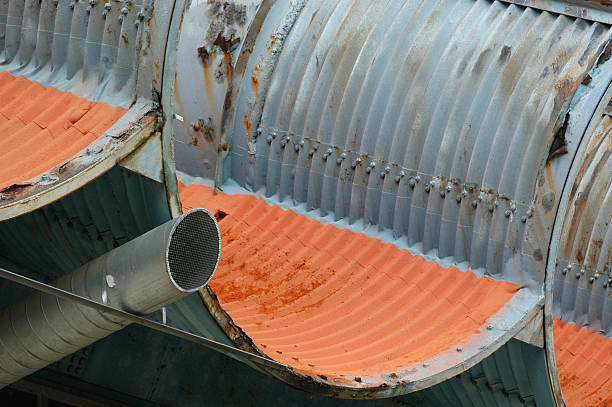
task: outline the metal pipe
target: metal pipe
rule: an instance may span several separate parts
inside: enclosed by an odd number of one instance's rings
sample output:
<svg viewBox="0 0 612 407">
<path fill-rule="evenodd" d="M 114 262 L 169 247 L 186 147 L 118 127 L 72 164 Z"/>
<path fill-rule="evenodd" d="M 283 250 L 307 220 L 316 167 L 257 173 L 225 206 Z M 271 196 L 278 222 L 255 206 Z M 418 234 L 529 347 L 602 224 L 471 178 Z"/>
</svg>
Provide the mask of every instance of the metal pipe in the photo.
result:
<svg viewBox="0 0 612 407">
<path fill-rule="evenodd" d="M 215 218 L 206 210 L 194 209 L 105 254 L 52 283 L 56 287 L 117 309 L 140 315 L 148 314 L 205 286 L 215 272 L 220 254 L 220 234 Z M 0 389 L 128 325 L 130 320 L 71 301 L 39 292 L 35 292 L 0 310 Z"/>
</svg>

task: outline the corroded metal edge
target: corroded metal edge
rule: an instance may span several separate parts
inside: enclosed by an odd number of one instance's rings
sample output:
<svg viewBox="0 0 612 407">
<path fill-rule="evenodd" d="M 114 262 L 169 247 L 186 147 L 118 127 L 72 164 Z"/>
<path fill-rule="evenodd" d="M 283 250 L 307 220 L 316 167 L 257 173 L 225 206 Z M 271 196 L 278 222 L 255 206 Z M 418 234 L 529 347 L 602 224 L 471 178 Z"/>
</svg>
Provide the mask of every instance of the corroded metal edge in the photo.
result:
<svg viewBox="0 0 612 407">
<path fill-rule="evenodd" d="M 147 140 L 157 130 L 157 119 L 150 103 L 145 102 L 138 104 L 127 112 L 118 122 L 95 141 L 69 161 L 56 168 L 56 182 L 49 183 L 41 182 L 9 188 L 1 193 L 4 204 L 0 206 L 0 221 L 4 221 L 33 211 L 59 199 L 82 187 L 107 171 L 131 153 Z"/>
<path fill-rule="evenodd" d="M 348 399 L 372 399 L 394 397 L 422 390 L 444 381 L 469 369 L 493 353 L 513 337 L 540 312 L 544 301 L 544 296 L 522 288 L 495 315 L 488 319 L 481 331 L 476 334 L 466 343 L 452 345 L 452 347 L 441 353 L 397 371 L 382 375 L 351 377 L 347 376 L 343 377 L 314 376 L 295 370 L 290 366 L 286 366 L 286 370 L 268 369 L 260 365 L 260 369 L 295 388 L 325 396 Z M 208 310 L 223 330 L 238 348 L 261 356 L 267 357 L 223 309 L 213 291 L 208 286 L 199 293 Z"/>
</svg>

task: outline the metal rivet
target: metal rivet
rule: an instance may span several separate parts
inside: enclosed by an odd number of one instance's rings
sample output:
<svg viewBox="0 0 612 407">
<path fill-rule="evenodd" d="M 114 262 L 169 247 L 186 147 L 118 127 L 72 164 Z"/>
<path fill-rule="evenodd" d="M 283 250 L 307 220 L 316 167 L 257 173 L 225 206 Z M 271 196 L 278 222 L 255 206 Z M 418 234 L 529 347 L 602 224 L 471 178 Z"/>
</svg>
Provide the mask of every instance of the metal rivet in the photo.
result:
<svg viewBox="0 0 612 407">
<path fill-rule="evenodd" d="M 341 165 L 343 160 L 341 159 L 343 158 L 339 158 L 336 160 L 337 164 L 337 165 Z"/>
<path fill-rule="evenodd" d="M 583 267 L 580 271 L 581 274 L 585 274 L 585 270 Z"/>
<path fill-rule="evenodd" d="M 567 270 L 571 270 L 573 268 L 572 264 L 568 264 L 567 268 L 569 269 Z"/>
<path fill-rule="evenodd" d="M 468 196 L 468 192 L 465 188 L 462 192 L 463 197 L 467 197 Z"/>
<path fill-rule="evenodd" d="M 457 347 L 457 352 L 462 352 L 463 350 L 463 348 L 461 347 Z"/>
<path fill-rule="evenodd" d="M 104 7 L 108 12 L 111 9 L 112 5 L 110 2 L 106 2 L 104 5 Z"/>
<path fill-rule="evenodd" d="M 69 5 L 69 7 L 72 11 L 75 7 L 75 2 L 71 2 Z"/>
<path fill-rule="evenodd" d="M 429 366 L 429 364 L 425 363 L 422 364 L 423 368 L 428 368 Z"/>
<path fill-rule="evenodd" d="M 516 204 L 512 203 L 510 206 L 510 210 L 513 212 L 515 212 L 517 207 L 516 208 Z"/>
<path fill-rule="evenodd" d="M 418 175 L 414 177 L 414 178 L 417 184 L 418 183 L 421 181 L 421 177 Z"/>
<path fill-rule="evenodd" d="M 493 326 L 489 324 L 490 325 L 487 325 L 486 329 L 489 330 L 493 330 Z"/>
<path fill-rule="evenodd" d="M 371 169 L 372 169 L 369 165 L 366 169 L 366 173 L 369 174 L 371 173 Z"/>
<path fill-rule="evenodd" d="M 89 5 L 93 7 L 96 5 L 97 1 L 95 0 L 89 0 Z"/>
<path fill-rule="evenodd" d="M 260 127 L 258 127 L 256 132 L 258 136 L 262 135 L 263 131 L 264 130 Z"/>
<path fill-rule="evenodd" d="M 567 267 L 563 269 L 562 272 L 563 275 L 566 275 L 568 271 L 569 271 Z"/>
<path fill-rule="evenodd" d="M 473 200 L 472 203 L 473 208 L 477 208 L 478 205 L 478 201 L 477 200 Z"/>
<path fill-rule="evenodd" d="M 389 173 L 391 171 L 391 167 L 390 166 L 386 166 L 384 171 L 387 173 Z"/>
<path fill-rule="evenodd" d="M 341 155 L 341 157 L 342 159 L 346 159 L 348 156 L 346 152 L 343 152 Z"/>
<path fill-rule="evenodd" d="M 410 178 L 408 183 L 409 183 L 410 188 L 414 188 L 416 184 L 416 179 L 413 177 Z"/>
<path fill-rule="evenodd" d="M 273 140 L 272 135 L 271 137 L 270 135 L 266 137 L 266 140 L 268 144 L 271 144 Z"/>
<path fill-rule="evenodd" d="M 441 198 L 445 198 L 446 194 L 447 193 L 443 190 L 440 190 L 440 194 Z"/>
<path fill-rule="evenodd" d="M 524 223 L 526 223 L 527 219 L 527 216 L 522 216 L 521 218 L 521 222 Z"/>
<path fill-rule="evenodd" d="M 600 275 L 597 271 L 594 275 L 594 278 L 597 279 L 598 279 Z"/>
<path fill-rule="evenodd" d="M 48 181 L 49 179 L 49 178 L 48 174 L 42 174 L 41 179 L 44 181 Z"/>
<path fill-rule="evenodd" d="M 581 275 L 578 271 L 575 275 L 576 277 L 576 279 L 580 279 Z"/>
<path fill-rule="evenodd" d="M 504 213 L 505 217 L 509 218 L 512 214 L 512 211 L 510 210 L 506 210 Z"/>
<path fill-rule="evenodd" d="M 86 13 L 89 14 L 90 14 L 92 7 L 93 6 L 87 6 L 86 9 Z"/>
<path fill-rule="evenodd" d="M 384 172 L 383 170 L 380 174 L 381 179 L 382 178 L 385 178 L 386 174 L 385 170 Z"/>
<path fill-rule="evenodd" d="M 123 7 L 121 10 L 121 12 L 123 15 L 127 15 L 129 10 L 128 9 L 127 7 Z"/>
<path fill-rule="evenodd" d="M 300 141 L 300 145 L 303 146 L 305 145 L 305 141 L 303 139 Z"/>
<path fill-rule="evenodd" d="M 376 166 L 376 162 L 372 161 L 372 163 L 371 161 L 369 165 L 371 168 L 375 168 Z"/>
<path fill-rule="evenodd" d="M 325 161 L 326 161 L 328 157 L 327 153 L 324 153 L 322 157 L 322 160 Z"/>
<path fill-rule="evenodd" d="M 595 280 L 594 277 L 590 277 L 589 280 L 590 283 L 592 284 L 594 281 Z"/>
<path fill-rule="evenodd" d="M 326 152 L 329 156 L 330 155 L 334 152 L 333 151 L 330 147 L 329 150 L 328 148 Z"/>
<path fill-rule="evenodd" d="M 426 193 L 429 193 L 430 192 L 430 188 L 431 188 L 429 184 L 424 187 L 426 188 L 424 188 Z"/>
<path fill-rule="evenodd" d="M 608 282 L 604 282 L 603 285 L 604 288 L 607 288 L 608 284 Z"/>
<path fill-rule="evenodd" d="M 530 207 L 530 209 L 528 209 L 527 214 L 527 215 L 530 219 L 533 215 L 533 211 Z"/>
<path fill-rule="evenodd" d="M 452 187 L 449 183 L 446 188 L 446 191 L 450 193 L 452 191 Z"/>
<path fill-rule="evenodd" d="M 489 204 L 488 209 L 490 213 L 491 211 L 491 214 L 494 210 L 494 206 L 493 204 Z"/>
<path fill-rule="evenodd" d="M 271 134 L 272 138 L 276 139 L 275 138 L 277 137 L 277 133 L 276 132 L 272 132 Z"/>
<path fill-rule="evenodd" d="M 314 151 L 312 148 L 309 152 L 309 156 L 312 157 L 314 155 Z"/>
<path fill-rule="evenodd" d="M 462 199 L 462 196 L 458 194 L 456 197 L 456 201 L 457 203 L 461 203 Z"/>
<path fill-rule="evenodd" d="M 296 152 L 299 152 L 300 148 L 300 145 L 299 144 L 295 144 L 294 148 Z"/>
</svg>

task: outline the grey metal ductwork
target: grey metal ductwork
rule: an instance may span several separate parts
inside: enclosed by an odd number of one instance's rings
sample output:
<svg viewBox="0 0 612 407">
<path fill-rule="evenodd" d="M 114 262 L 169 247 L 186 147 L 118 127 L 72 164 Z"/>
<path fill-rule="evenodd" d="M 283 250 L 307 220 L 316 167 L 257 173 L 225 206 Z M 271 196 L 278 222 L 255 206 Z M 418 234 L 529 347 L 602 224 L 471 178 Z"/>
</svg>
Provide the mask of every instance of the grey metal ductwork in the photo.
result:
<svg viewBox="0 0 612 407">
<path fill-rule="evenodd" d="M 220 234 L 216 220 L 207 210 L 194 209 L 97 258 L 54 282 L 54 286 L 122 310 L 137 314 L 148 314 L 201 288 L 207 284 L 216 270 L 220 253 Z M 38 292 L 34 292 L 0 311 L 0 389 L 128 325 L 127 321 L 76 303 Z"/>
</svg>

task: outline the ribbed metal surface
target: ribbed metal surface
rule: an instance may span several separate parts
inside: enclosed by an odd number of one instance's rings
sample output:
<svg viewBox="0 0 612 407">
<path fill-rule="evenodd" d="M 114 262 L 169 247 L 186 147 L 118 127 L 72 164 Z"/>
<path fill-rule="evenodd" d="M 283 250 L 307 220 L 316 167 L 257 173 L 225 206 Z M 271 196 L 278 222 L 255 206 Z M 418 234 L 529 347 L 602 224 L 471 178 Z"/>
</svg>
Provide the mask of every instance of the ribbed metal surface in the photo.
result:
<svg viewBox="0 0 612 407">
<path fill-rule="evenodd" d="M 253 190 L 263 190 L 266 195 L 306 203 L 307 209 L 320 209 L 322 217 L 332 212 L 334 219 L 362 220 L 391 231 L 415 250 L 436 255 L 519 283 L 528 282 L 530 270 L 510 265 L 521 249 L 525 225 L 520 218 L 529 218 L 537 176 L 571 96 L 589 70 L 609 36 L 605 25 L 498 2 L 482 1 L 358 1 L 322 0 L 292 5 L 300 13 L 289 32 L 282 19 L 273 31 L 266 23 L 249 60 L 241 90 L 232 94 L 233 121 L 225 125 L 231 149 L 231 170 L 222 174 Z"/>
<path fill-rule="evenodd" d="M 136 93 L 136 82 L 145 24 L 141 24 L 150 12 L 152 1 L 146 0 L 125 2 L 114 0 L 105 1 L 63 0 L 1 0 L 0 5 L 0 33 L 4 33 L 0 45 L 0 67 L 13 72 L 17 72 L 46 85 L 52 84 L 62 90 L 72 89 L 91 100 L 98 100 L 104 95 L 103 99 L 128 107 Z"/>
<path fill-rule="evenodd" d="M 16 185 L 29 185 L 35 177 L 37 182 L 48 183 L 55 181 L 51 178 L 58 174 L 58 168 L 103 135 L 127 111 L 120 107 L 112 107 L 101 102 L 94 103 L 68 92 L 62 92 L 52 87 L 46 88 L 36 82 L 32 82 L 21 76 L 17 78 L 5 71 L 0 73 L 0 99 L 3 103 L 0 107 L 0 159 L 8 163 L 0 171 L 0 190 Z M 40 179 L 40 175 L 48 171 L 46 178 Z"/>
<path fill-rule="evenodd" d="M 515 340 L 511 340 L 491 356 L 469 370 L 447 381 L 418 393 L 404 397 L 414 406 L 434 406 L 438 407 L 457 406 L 467 407 L 512 406 L 541 407 L 553 405 L 552 395 L 548 389 L 545 367 L 545 358 L 543 350 Z"/>
<path fill-rule="evenodd" d="M 100 178 L 60 200 L 31 213 L 0 223 L 0 252 L 2 256 L 21 267 L 42 274 L 47 281 L 51 281 L 69 272 L 114 248 L 148 231 L 170 219 L 164 186 L 119 167 L 116 167 Z M 1 280 L 0 285 L 7 286 L 7 281 Z M 6 305 L 7 298 L 3 298 L 2 305 Z"/>
<path fill-rule="evenodd" d="M 608 337 L 612 336 L 612 250 L 612 137 L 612 118 L 604 114 L 589 140 L 584 158 L 578 165 L 578 175 L 574 184 L 567 188 L 571 188 L 568 209 L 564 216 L 563 225 L 557 257 L 554 291 L 554 315 L 564 321 L 574 323 L 580 327 L 586 326 L 595 331 L 600 331 Z"/>
<path fill-rule="evenodd" d="M 606 337 L 587 328 L 580 328 L 573 324 L 566 323 L 555 319 L 554 326 L 555 356 L 564 398 L 567 406 L 599 406 L 604 407 L 612 404 L 612 382 L 610 378 L 612 374 L 612 339 Z"/>
</svg>

